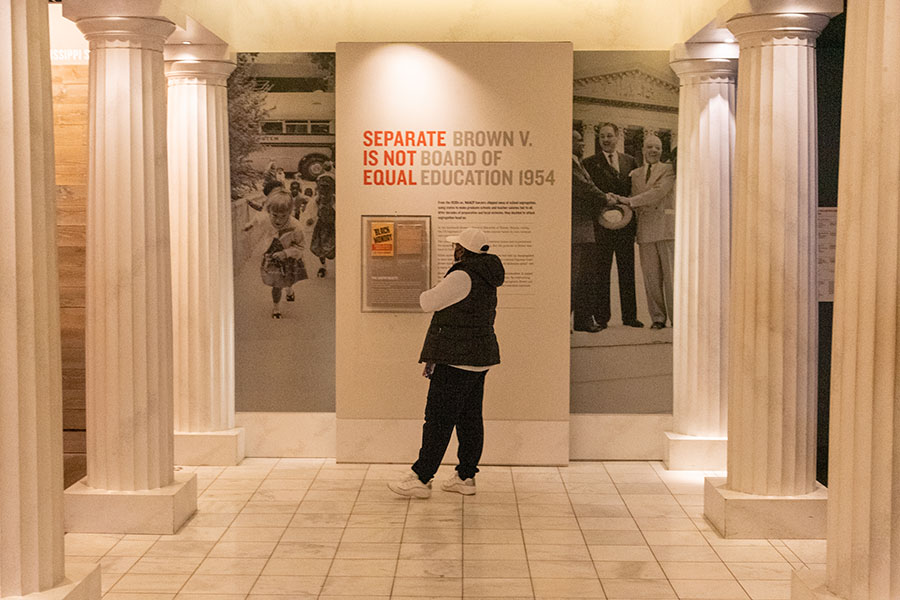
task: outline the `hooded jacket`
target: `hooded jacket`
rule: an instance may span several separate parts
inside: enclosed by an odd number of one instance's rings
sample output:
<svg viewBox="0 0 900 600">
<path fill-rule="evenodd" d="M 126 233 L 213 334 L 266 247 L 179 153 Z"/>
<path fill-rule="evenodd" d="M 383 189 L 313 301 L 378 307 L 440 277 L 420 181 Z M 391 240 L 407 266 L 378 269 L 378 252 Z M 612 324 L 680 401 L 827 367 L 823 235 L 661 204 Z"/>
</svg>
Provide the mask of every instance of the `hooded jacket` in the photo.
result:
<svg viewBox="0 0 900 600">
<path fill-rule="evenodd" d="M 468 254 L 448 270 L 447 275 L 457 270 L 463 270 L 471 279 L 471 290 L 463 300 L 434 313 L 431 323 L 427 332 L 419 362 L 453 365 L 476 366 L 492 366 L 500 363 L 499 348 L 494 330 L 497 300 L 497 288 L 504 283 L 505 271 L 500 258 L 491 254 Z"/>
</svg>

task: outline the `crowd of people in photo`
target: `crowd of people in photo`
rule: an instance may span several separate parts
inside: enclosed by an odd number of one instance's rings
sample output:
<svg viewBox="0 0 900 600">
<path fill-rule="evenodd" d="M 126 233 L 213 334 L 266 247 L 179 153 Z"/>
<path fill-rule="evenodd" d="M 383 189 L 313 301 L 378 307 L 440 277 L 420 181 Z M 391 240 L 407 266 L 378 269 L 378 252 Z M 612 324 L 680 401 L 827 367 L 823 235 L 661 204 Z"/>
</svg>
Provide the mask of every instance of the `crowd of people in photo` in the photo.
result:
<svg viewBox="0 0 900 600">
<path fill-rule="evenodd" d="M 608 327 L 610 318 L 610 283 L 613 257 L 617 267 L 622 324 L 629 327 L 642 328 L 645 324 L 638 320 L 635 281 L 634 247 L 637 242 L 652 330 L 673 325 L 673 285 L 675 218 L 675 169 L 673 164 L 662 162 L 662 143 L 658 135 L 644 135 L 640 165 L 634 157 L 618 150 L 619 127 L 612 123 L 603 123 L 597 128 L 598 152 L 583 160 L 584 143 L 581 131 L 573 127 L 572 190 L 572 294 L 573 330 L 583 332 L 596 333 Z"/>
<path fill-rule="evenodd" d="M 251 220 L 244 227 L 245 232 L 262 223 L 271 230 L 266 233 L 268 244 L 262 256 L 260 271 L 263 284 L 270 287 L 273 304 L 271 316 L 275 319 L 282 319 L 281 299 L 283 295 L 287 302 L 295 302 L 294 284 L 309 278 L 303 257 L 309 237 L 309 250 L 319 261 L 320 265 L 316 273 L 317 277 L 324 278 L 327 274 L 327 260 L 335 259 L 335 169 L 333 161 L 326 161 L 315 180 L 315 188 L 305 186 L 299 171 L 289 178 L 283 168 L 276 167 L 274 161 L 270 163 L 262 178 L 262 200 L 251 198 L 246 201 L 253 210 L 266 213 L 269 220 L 261 221 Z"/>
</svg>

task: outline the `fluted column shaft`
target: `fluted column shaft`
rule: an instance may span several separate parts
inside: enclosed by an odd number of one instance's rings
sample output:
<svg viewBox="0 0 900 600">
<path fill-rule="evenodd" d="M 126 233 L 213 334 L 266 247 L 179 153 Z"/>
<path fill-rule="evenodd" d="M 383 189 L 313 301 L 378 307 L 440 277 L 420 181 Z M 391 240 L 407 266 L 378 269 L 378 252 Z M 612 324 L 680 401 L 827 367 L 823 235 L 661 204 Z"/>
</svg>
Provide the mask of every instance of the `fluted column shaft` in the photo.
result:
<svg viewBox="0 0 900 600">
<path fill-rule="evenodd" d="M 234 334 L 228 125 L 226 81 L 235 64 L 223 61 L 167 60 L 168 98 L 168 148 L 171 242 L 173 266 L 174 382 L 175 430 L 181 432 L 208 432 L 234 428 Z"/>
<path fill-rule="evenodd" d="M 76 24 L 90 42 L 89 117 L 89 174 L 87 220 L 86 361 L 88 485 L 93 488 L 122 491 L 153 489 L 169 485 L 173 481 L 172 344 L 171 274 L 166 157 L 166 92 L 162 53 L 164 40 L 175 27 L 169 20 L 132 17 L 97 17 L 78 20 Z"/>
<path fill-rule="evenodd" d="M 673 399 L 674 431 L 680 434 L 719 438 L 727 436 L 727 389 L 728 355 L 727 337 L 732 173 L 735 130 L 735 86 L 737 60 L 718 58 L 695 58 L 672 61 L 671 66 L 680 78 L 678 168 L 676 187 L 675 285 L 675 322 L 679 325 L 673 329 Z"/>
<path fill-rule="evenodd" d="M 728 489 L 756 495 L 803 495 L 815 490 L 816 391 L 817 371 L 816 237 L 817 184 L 815 39 L 829 20 L 824 14 L 743 14 L 726 23 L 740 44 L 733 214 L 729 331 L 728 419 Z"/>
<path fill-rule="evenodd" d="M 827 588 L 844 599 L 886 600 L 900 597 L 900 365 L 900 104 L 900 8 L 895 0 L 867 0 L 848 3 L 842 108 L 838 223 L 832 356 L 827 553 Z"/>
<path fill-rule="evenodd" d="M 0 305 L 0 597 L 21 596 L 53 588 L 65 578 L 63 529 L 62 396 L 58 281 L 56 243 L 55 186 L 47 3 L 40 0 L 1 0 L 0 5 L 0 178 L 0 279 L 4 298 Z"/>
</svg>

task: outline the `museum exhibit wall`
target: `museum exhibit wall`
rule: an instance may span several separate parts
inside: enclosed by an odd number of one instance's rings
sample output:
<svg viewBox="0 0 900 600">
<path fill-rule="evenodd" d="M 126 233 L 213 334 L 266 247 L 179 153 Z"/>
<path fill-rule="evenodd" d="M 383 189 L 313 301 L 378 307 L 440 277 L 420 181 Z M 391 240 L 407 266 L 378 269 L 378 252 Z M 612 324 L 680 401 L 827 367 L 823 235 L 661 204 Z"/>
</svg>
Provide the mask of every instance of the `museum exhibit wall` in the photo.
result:
<svg viewBox="0 0 900 600">
<path fill-rule="evenodd" d="M 538 7 L 523 12 L 518 5 L 499 3 L 489 8 L 479 6 L 429 7 L 406 12 L 405 20 L 398 24 L 393 11 L 341 4 L 320 10 L 308 7 L 302 11 L 284 11 L 282 6 L 265 2 L 237 3 L 228 12 L 210 2 L 178 2 L 187 12 L 231 42 L 233 50 L 265 53 L 318 51 L 333 52 L 338 40 L 527 40 L 574 40 L 575 49 L 647 49 L 664 50 L 713 17 L 719 2 L 695 2 L 688 9 L 660 1 L 637 9 L 616 3 L 601 7 L 587 1 L 571 9 L 582 17 Z M 64 297 L 64 351 L 67 355 L 67 409 L 68 449 L 77 451 L 83 398 L 83 318 L 83 291 L 79 300 L 77 289 L 83 289 L 83 204 L 86 168 L 73 163 L 72 169 L 57 169 L 62 191 L 71 195 L 60 202 L 61 249 L 60 258 Z M 248 428 L 248 455 L 334 455 L 335 416 L 303 399 L 307 388 L 317 393 L 322 390 L 310 385 L 298 388 L 299 400 L 279 393 L 264 406 L 237 399 L 237 424 Z M 607 458 L 658 458 L 658 448 L 633 442 L 664 431 L 671 417 L 663 409 L 644 408 L 643 422 L 628 414 L 630 402 L 618 407 L 604 399 L 607 405 L 584 408 L 572 418 L 573 458 L 600 458 L 599 451 Z M 82 60 L 86 79 L 86 56 L 71 51 L 87 45 L 76 30 L 74 39 L 62 39 L 54 32 L 54 47 L 61 49 L 54 59 Z M 404 410 L 417 405 L 419 413 L 424 399 L 421 381 L 401 375 Z M 422 314 L 404 335 L 414 351 L 420 343 L 427 319 Z M 60 164 L 86 157 L 86 123 L 82 121 L 81 154 L 69 150 L 57 153 Z M 328 353 L 328 348 L 299 346 L 300 361 L 313 364 Z M 359 242 L 359 222 L 355 222 L 342 242 L 338 231 L 338 245 L 350 244 L 351 251 Z M 558 399 L 552 401 L 554 409 L 540 409 L 566 421 L 567 409 L 558 414 Z M 663 123 L 646 123 L 656 129 L 677 121 L 677 115 L 669 113 Z M 664 405 L 669 386 L 656 384 Z M 347 274 L 347 285 L 360 282 L 355 272 Z M 74 102 L 75 98 L 56 96 L 55 103 Z M 437 242 L 431 247 L 437 261 L 442 251 Z M 646 359 L 639 348 L 629 362 Z M 667 359 L 643 362 L 657 366 L 669 364 Z M 360 395 L 367 389 L 357 380 L 355 394 Z M 599 438 L 607 443 L 603 449 L 591 445 Z M 651 377 L 668 379 L 664 368 Z M 289 103 L 278 101 L 275 114 Z M 329 372 L 327 362 L 316 373 Z M 60 122 L 65 109 L 59 109 L 56 118 Z M 76 295 L 66 300 L 67 287 Z M 573 368 L 582 363 L 573 355 Z M 69 122 L 70 131 L 75 131 L 77 123 Z M 580 417 L 600 418 L 579 421 Z M 591 443 L 578 445 L 578 439 Z"/>
<path fill-rule="evenodd" d="M 499 289 L 496 328 L 501 347 L 501 364 L 491 369 L 487 377 L 484 410 L 486 434 L 485 462 L 520 464 L 560 464 L 568 461 L 568 232 L 570 188 L 570 113 L 572 49 L 568 43 L 379 44 L 339 43 L 337 50 L 337 162 L 339 190 L 337 280 L 337 459 L 351 461 L 413 461 L 419 448 L 423 400 L 428 388 L 417 360 L 430 317 L 418 308 L 418 293 L 438 282 L 452 263 L 452 246 L 445 238 L 470 226 L 484 230 L 492 242 L 491 250 L 506 262 L 506 281 Z M 392 284 L 385 290 L 371 271 L 380 257 L 369 257 L 371 240 L 361 218 L 372 213 L 388 224 L 394 215 L 426 216 L 430 222 L 432 259 L 430 278 L 403 298 L 397 298 L 398 286 L 411 283 L 401 272 L 387 274 Z M 518 65 L 540 63 L 544 67 L 523 77 Z M 406 138 L 401 144 L 390 140 L 399 132 Z M 420 260 L 428 261 L 427 249 L 419 249 Z"/>
</svg>

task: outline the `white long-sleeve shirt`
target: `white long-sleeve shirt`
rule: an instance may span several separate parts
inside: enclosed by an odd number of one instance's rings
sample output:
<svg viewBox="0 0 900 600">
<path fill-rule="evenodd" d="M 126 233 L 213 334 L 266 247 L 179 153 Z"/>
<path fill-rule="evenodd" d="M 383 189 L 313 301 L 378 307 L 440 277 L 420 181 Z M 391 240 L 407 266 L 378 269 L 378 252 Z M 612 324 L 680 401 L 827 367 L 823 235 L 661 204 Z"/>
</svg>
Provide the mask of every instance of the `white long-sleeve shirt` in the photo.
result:
<svg viewBox="0 0 900 600">
<path fill-rule="evenodd" d="M 447 274 L 435 287 L 420 293 L 420 305 L 425 312 L 436 312 L 459 302 L 467 297 L 471 290 L 471 279 L 469 275 L 460 269 Z M 491 367 L 462 365 L 448 365 L 456 368 L 469 371 L 486 371 Z"/>
<path fill-rule="evenodd" d="M 435 312 L 448 307 L 466 298 L 471 290 L 471 280 L 469 275 L 461 270 L 456 270 L 447 275 L 435 287 L 420 293 L 420 305 L 425 312 Z"/>
</svg>

